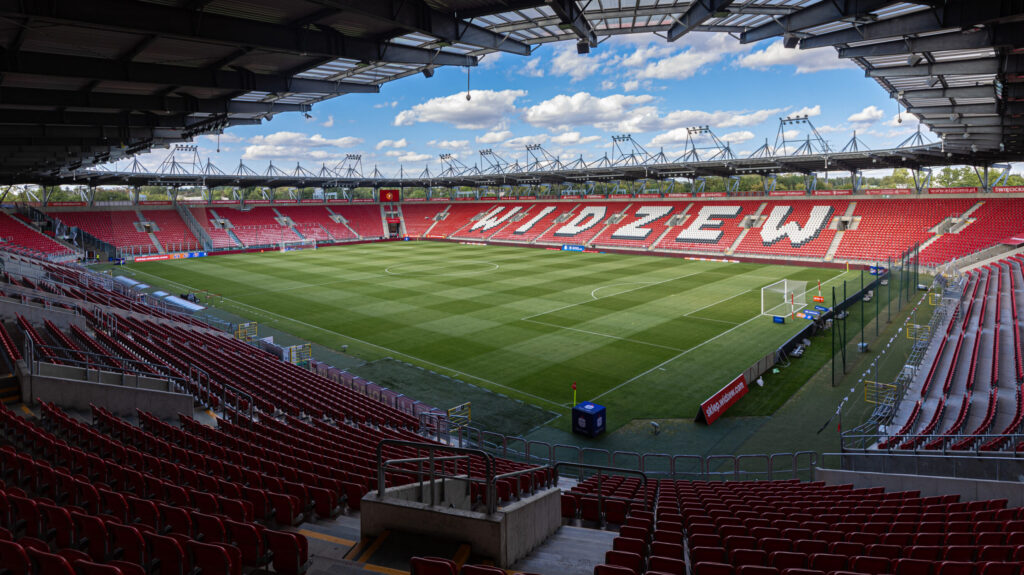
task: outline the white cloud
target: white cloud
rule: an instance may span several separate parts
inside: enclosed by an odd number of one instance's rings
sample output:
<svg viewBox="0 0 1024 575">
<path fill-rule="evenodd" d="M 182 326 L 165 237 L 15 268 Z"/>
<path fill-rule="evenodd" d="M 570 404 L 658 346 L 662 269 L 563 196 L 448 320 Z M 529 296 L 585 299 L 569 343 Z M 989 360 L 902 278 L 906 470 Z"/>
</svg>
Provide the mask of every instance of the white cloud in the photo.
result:
<svg viewBox="0 0 1024 575">
<path fill-rule="evenodd" d="M 636 91 L 639 87 L 639 80 L 631 80 L 623 83 L 623 90 L 628 92 L 632 91 Z"/>
<path fill-rule="evenodd" d="M 339 156 L 343 150 L 362 143 L 362 139 L 354 137 L 345 137 L 333 139 L 328 139 L 319 134 L 308 135 L 304 133 L 283 131 L 265 135 L 253 136 L 241 157 L 245 159 L 288 159 L 303 160 L 307 159 L 326 160 Z"/>
<path fill-rule="evenodd" d="M 405 148 L 408 144 L 407 140 L 404 138 L 397 140 L 388 139 L 382 140 L 375 146 L 375 150 L 380 150 L 384 148 L 393 148 L 397 149 L 401 148 Z"/>
<path fill-rule="evenodd" d="M 791 113 L 790 116 L 804 116 L 813 117 L 821 115 L 821 105 L 816 105 L 812 107 L 805 106 Z"/>
<path fill-rule="evenodd" d="M 601 84 L 601 89 L 604 90 L 610 90 L 615 89 L 617 83 L 611 80 L 603 80 Z"/>
<path fill-rule="evenodd" d="M 406 152 L 396 158 L 401 162 L 423 162 L 428 160 L 432 158 L 432 156 L 428 154 L 418 153 L 409 151 L 411 152 Z"/>
<path fill-rule="evenodd" d="M 737 59 L 738 65 L 744 68 L 763 70 L 775 66 L 796 66 L 796 74 L 811 73 L 826 70 L 857 67 L 852 61 L 840 59 L 834 48 L 802 49 L 786 49 L 781 40 L 773 43 L 763 50 L 753 52 Z"/>
<path fill-rule="evenodd" d="M 908 128 L 906 127 L 916 128 L 920 121 L 914 116 L 908 113 L 904 113 L 902 114 L 894 114 L 889 121 L 885 122 L 885 126 Z"/>
<path fill-rule="evenodd" d="M 721 140 L 730 144 L 742 144 L 754 138 L 756 136 L 750 131 L 742 130 L 744 131 L 738 131 L 725 134 L 720 137 Z"/>
<path fill-rule="evenodd" d="M 550 139 L 553 143 L 565 145 L 584 144 L 591 143 L 603 139 L 599 136 L 593 136 L 581 137 L 581 133 L 574 131 L 560 133 L 559 134 Z"/>
<path fill-rule="evenodd" d="M 685 49 L 671 55 L 667 52 L 656 47 L 645 54 L 651 58 L 636 75 L 641 79 L 667 79 L 676 80 L 692 77 L 703 67 L 720 61 L 730 54 L 748 50 L 734 39 L 726 35 L 700 35 L 688 36 L 689 46 Z M 624 60 L 625 63 L 636 59 L 636 54 Z"/>
<path fill-rule="evenodd" d="M 794 140 L 803 139 L 801 131 L 795 129 L 791 130 L 787 130 L 783 132 L 783 135 L 786 140 Z"/>
<path fill-rule="evenodd" d="M 334 119 L 333 115 L 329 115 L 327 120 L 320 124 L 324 127 L 328 128 L 333 127 L 334 123 Z"/>
<path fill-rule="evenodd" d="M 542 144 L 548 141 L 548 136 L 545 134 L 538 134 L 536 135 L 531 135 L 514 138 L 507 140 L 503 145 L 507 147 L 516 147 L 520 148 L 532 144 Z"/>
<path fill-rule="evenodd" d="M 536 57 L 527 61 L 526 64 L 519 69 L 518 73 L 525 76 L 532 77 L 544 77 L 544 70 L 540 67 L 542 60 Z"/>
<path fill-rule="evenodd" d="M 778 108 L 749 111 L 719 111 L 709 112 L 697 110 L 682 110 L 671 112 L 665 116 L 664 121 L 667 127 L 702 125 L 707 125 L 724 128 L 751 126 L 759 124 L 781 113 L 784 109 Z"/>
<path fill-rule="evenodd" d="M 610 57 L 609 53 L 600 55 L 578 54 L 574 43 L 562 43 L 556 49 L 556 55 L 551 59 L 550 74 L 557 76 L 569 76 L 573 82 L 578 82 L 591 76 L 603 69 Z"/>
<path fill-rule="evenodd" d="M 821 133 L 828 133 L 845 132 L 850 130 L 847 126 L 839 125 L 836 126 L 832 125 L 824 125 L 820 126 L 816 126 L 818 131 Z"/>
<path fill-rule="evenodd" d="M 444 149 L 456 149 L 467 148 L 469 143 L 468 140 L 430 140 L 427 145 L 438 147 Z"/>
<path fill-rule="evenodd" d="M 525 90 L 473 90 L 471 100 L 466 101 L 466 93 L 460 92 L 443 97 L 435 98 L 398 113 L 393 122 L 395 126 L 410 126 L 416 123 L 431 122 L 449 123 L 460 129 L 471 129 L 476 130 L 493 129 L 503 124 L 516 110 L 515 101 L 527 94 Z"/>
<path fill-rule="evenodd" d="M 377 109 L 388 108 L 393 108 L 397 107 L 398 101 L 388 101 L 384 102 L 376 104 L 375 103 L 373 107 Z"/>
<path fill-rule="evenodd" d="M 657 146 L 674 145 L 684 143 L 687 141 L 687 128 L 677 128 L 657 135 L 651 140 L 650 145 Z"/>
<path fill-rule="evenodd" d="M 486 69 L 490 69 L 494 68 L 497 63 L 502 56 L 502 52 L 492 52 L 494 53 L 485 54 L 478 57 L 478 64 L 480 68 Z"/>
<path fill-rule="evenodd" d="M 586 92 L 579 92 L 571 96 L 561 94 L 526 109 L 524 116 L 526 122 L 536 127 L 557 128 L 578 125 L 613 125 L 623 119 L 628 113 L 633 112 L 642 105 L 652 101 L 653 97 L 649 95 L 628 96 L 620 94 L 614 94 L 601 98 L 595 97 Z"/>
<path fill-rule="evenodd" d="M 476 137 L 476 142 L 482 144 L 490 144 L 502 142 L 512 138 L 513 135 L 511 131 L 505 130 L 500 130 L 496 131 L 488 132 L 481 136 Z"/>
<path fill-rule="evenodd" d="M 863 110 L 848 117 L 849 122 L 861 124 L 870 124 L 876 122 L 884 117 L 884 111 L 873 105 L 864 108 Z"/>
</svg>

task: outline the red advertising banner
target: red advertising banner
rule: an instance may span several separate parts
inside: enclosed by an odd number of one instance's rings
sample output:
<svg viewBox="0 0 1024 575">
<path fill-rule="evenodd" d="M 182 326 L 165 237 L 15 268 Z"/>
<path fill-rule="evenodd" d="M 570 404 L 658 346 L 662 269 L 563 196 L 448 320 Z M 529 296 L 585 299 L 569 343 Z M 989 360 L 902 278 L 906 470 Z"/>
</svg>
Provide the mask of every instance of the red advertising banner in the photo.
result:
<svg viewBox="0 0 1024 575">
<path fill-rule="evenodd" d="M 687 198 L 691 197 L 691 194 L 685 193 L 669 193 L 664 195 L 666 196 L 664 197 L 671 198 Z"/>
<path fill-rule="evenodd" d="M 401 201 L 400 200 L 401 195 L 399 190 L 395 189 L 379 189 L 379 201 L 383 203 L 389 203 Z"/>
<path fill-rule="evenodd" d="M 436 202 L 449 201 L 449 198 L 443 197 L 433 197 L 429 199 L 431 200 L 430 201 Z"/>
<path fill-rule="evenodd" d="M 397 217 L 387 217 L 386 219 L 386 223 L 391 224 L 397 224 L 401 223 L 401 219 Z"/>
<path fill-rule="evenodd" d="M 406 198 L 402 201 L 407 202 L 425 202 L 427 198 Z"/>
<path fill-rule="evenodd" d="M 354 203 L 373 203 L 375 199 L 371 198 L 353 198 L 351 201 Z"/>
<path fill-rule="evenodd" d="M 813 193 L 814 196 L 843 196 L 852 195 L 853 191 L 851 190 L 815 190 Z"/>
<path fill-rule="evenodd" d="M 349 203 L 350 202 L 346 199 L 342 198 L 337 198 L 333 199 L 328 199 L 328 203 L 333 204 Z"/>
<path fill-rule="evenodd" d="M 498 198 L 500 197 L 493 195 L 490 195 L 486 196 L 482 196 L 478 199 L 483 200 L 489 200 L 491 201 L 500 199 Z"/>
<path fill-rule="evenodd" d="M 239 202 L 236 200 L 213 200 L 212 204 L 219 205 L 237 205 Z"/>
<path fill-rule="evenodd" d="M 911 189 L 905 189 L 901 188 L 899 189 L 871 189 L 861 190 L 861 193 L 868 195 L 907 195 L 911 194 Z"/>
<path fill-rule="evenodd" d="M 522 195 L 524 196 L 519 196 L 513 199 L 522 200 L 535 200 L 537 196 L 533 195 Z"/>
<path fill-rule="evenodd" d="M 635 195 L 636 198 L 647 199 L 659 199 L 661 198 L 660 194 L 650 193 L 640 193 Z"/>
<path fill-rule="evenodd" d="M 927 188 L 927 194 L 968 194 L 977 193 L 978 189 L 977 187 L 957 187 L 953 188 Z"/>
<path fill-rule="evenodd" d="M 603 194 L 586 194 L 588 195 L 584 195 L 585 199 L 604 199 L 606 196 Z"/>
<path fill-rule="evenodd" d="M 201 199 L 182 199 L 178 202 L 182 204 L 195 205 L 199 205 L 206 204 L 208 201 Z"/>
<path fill-rule="evenodd" d="M 56 201 L 52 202 L 48 202 L 47 205 L 49 207 L 75 207 L 86 206 L 88 202 L 78 201 Z"/>
<path fill-rule="evenodd" d="M 704 198 L 717 197 L 727 197 L 727 192 L 698 192 L 698 197 Z"/>
<path fill-rule="evenodd" d="M 278 204 L 282 204 L 291 205 L 299 203 L 298 200 L 290 199 L 279 199 L 274 201 L 274 203 Z"/>
<path fill-rule="evenodd" d="M 477 199 L 473 197 L 458 197 L 454 199 L 456 200 L 454 201 L 474 201 Z"/>
<path fill-rule="evenodd" d="M 702 421 L 710 425 L 722 415 L 727 409 L 733 405 L 747 393 L 749 389 L 744 375 L 741 375 L 722 388 L 707 400 L 701 404 L 701 408 L 698 414 L 697 421 Z"/>
<path fill-rule="evenodd" d="M 1024 193 L 1024 186 L 999 186 L 991 188 L 993 193 Z"/>
<path fill-rule="evenodd" d="M 812 298 L 815 303 L 823 303 L 825 302 L 825 298 L 823 296 L 817 295 Z"/>
<path fill-rule="evenodd" d="M 137 256 L 133 258 L 133 261 L 138 262 L 158 261 L 171 259 L 171 254 L 155 254 L 153 255 L 149 255 Z"/>
<path fill-rule="evenodd" d="M 304 204 L 311 203 L 320 204 L 324 203 L 324 199 L 303 199 L 299 201 Z"/>
<path fill-rule="evenodd" d="M 270 205 L 271 201 L 270 200 L 262 199 L 256 199 L 254 200 L 246 200 L 246 205 Z"/>
<path fill-rule="evenodd" d="M 768 193 L 769 196 L 776 197 L 803 196 L 807 195 L 805 191 L 793 190 L 782 190 L 780 191 L 773 191 Z"/>
<path fill-rule="evenodd" d="M 168 200 L 164 201 L 165 200 L 145 200 L 138 203 L 141 205 L 172 205 L 172 202 Z"/>
</svg>

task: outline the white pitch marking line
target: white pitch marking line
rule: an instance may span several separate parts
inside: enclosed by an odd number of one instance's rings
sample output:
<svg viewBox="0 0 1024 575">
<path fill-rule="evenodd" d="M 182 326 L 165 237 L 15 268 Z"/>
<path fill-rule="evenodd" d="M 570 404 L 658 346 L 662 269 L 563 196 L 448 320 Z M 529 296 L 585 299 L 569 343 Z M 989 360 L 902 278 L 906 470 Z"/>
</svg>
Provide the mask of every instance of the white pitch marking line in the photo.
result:
<svg viewBox="0 0 1024 575">
<path fill-rule="evenodd" d="M 645 345 L 675 351 L 684 351 L 681 349 L 644 341 L 597 332 L 594 332 L 582 329 L 558 325 L 540 321 L 527 319 L 522 321 L 553 327 L 566 330 L 574 331 L 586 334 Z"/>
<path fill-rule="evenodd" d="M 356 342 L 401 356 L 457 374 L 490 384 L 546 403 L 561 408 L 561 404 L 539 396 L 474 375 L 439 364 L 396 350 L 318 326 L 242 302 L 226 297 L 221 298 L 237 305 L 255 310 L 291 322 L 302 325 L 351 340 Z M 170 281 L 180 286 L 185 287 L 192 291 L 196 291 L 196 288 L 176 282 Z M 153 274 L 147 274 L 162 280 L 165 278 Z"/>
<path fill-rule="evenodd" d="M 626 282 L 601 286 L 591 291 L 591 297 L 595 300 L 601 299 L 596 296 L 596 292 L 603 289 L 625 285 L 638 285 L 642 284 L 649 285 L 655 282 L 639 281 L 636 282 Z M 620 294 L 615 294 L 612 296 L 605 296 L 608 297 L 613 297 Z M 624 291 L 619 293 L 625 293 Z"/>
<path fill-rule="evenodd" d="M 707 305 L 697 309 L 685 314 L 685 317 L 688 317 L 695 313 L 702 311 L 706 309 L 735 298 L 750 292 L 753 291 L 753 288 L 731 296 Z M 731 323 L 735 324 L 735 322 L 727 322 Z M 698 318 L 701 319 L 708 319 L 706 318 Z M 721 321 L 720 319 L 715 321 Z"/>
<path fill-rule="evenodd" d="M 750 319 L 698 344 L 655 366 L 623 382 L 592 398 L 591 401 L 595 401 L 606 395 L 618 390 L 626 385 L 659 369 L 697 349 L 741 327 L 764 316 L 758 314 Z M 840 273 L 840 274 L 825 282 L 821 285 L 827 285 L 846 274 Z M 803 295 L 811 292 L 813 288 L 805 291 Z"/>
<path fill-rule="evenodd" d="M 469 263 L 478 264 L 476 263 L 494 266 L 491 269 L 462 272 L 434 274 L 429 273 L 425 276 L 418 277 L 441 277 L 446 276 L 450 277 L 454 276 L 458 277 L 492 272 L 500 269 L 500 265 L 495 263 L 489 262 L 475 261 Z M 387 267 L 384 270 L 386 274 L 396 276 L 408 276 L 417 277 L 415 272 L 407 272 L 391 271 L 391 268 L 399 268 L 405 266 L 411 266 L 418 265 L 414 262 L 410 262 Z M 454 264 L 447 266 L 434 267 L 434 269 L 444 269 L 456 267 L 464 264 Z"/>
</svg>

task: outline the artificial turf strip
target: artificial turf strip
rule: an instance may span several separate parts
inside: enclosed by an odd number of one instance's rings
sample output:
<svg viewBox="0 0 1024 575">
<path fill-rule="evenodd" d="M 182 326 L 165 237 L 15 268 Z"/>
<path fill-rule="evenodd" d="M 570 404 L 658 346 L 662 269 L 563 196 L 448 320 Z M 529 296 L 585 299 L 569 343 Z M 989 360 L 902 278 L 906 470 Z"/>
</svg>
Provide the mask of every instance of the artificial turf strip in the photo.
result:
<svg viewBox="0 0 1024 575">
<path fill-rule="evenodd" d="M 806 281 L 809 287 L 820 279 L 827 291 L 838 277 L 856 278 L 858 273 L 830 269 L 698 261 L 671 258 L 575 253 L 535 249 L 426 242 L 393 242 L 284 253 L 274 252 L 131 265 L 139 279 L 159 279 L 221 295 L 225 308 L 334 349 L 347 344 L 349 353 L 371 360 L 393 356 L 568 416 L 572 395 L 569 384 L 578 382 L 579 400 L 593 400 L 608 406 L 609 430 L 636 418 L 686 418 L 695 416 L 700 402 L 807 324 L 801 318 L 778 326 L 760 314 L 760 288 L 783 278 Z M 744 400 L 743 411 L 749 415 L 769 415 L 789 396 L 774 396 Z"/>
</svg>

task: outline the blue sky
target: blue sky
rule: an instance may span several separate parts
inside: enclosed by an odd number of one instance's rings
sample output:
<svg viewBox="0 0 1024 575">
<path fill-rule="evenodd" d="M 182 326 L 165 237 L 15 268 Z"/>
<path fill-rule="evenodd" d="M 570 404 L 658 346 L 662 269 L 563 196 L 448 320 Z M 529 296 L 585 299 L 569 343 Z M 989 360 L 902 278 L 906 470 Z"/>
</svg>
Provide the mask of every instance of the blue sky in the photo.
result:
<svg viewBox="0 0 1024 575">
<path fill-rule="evenodd" d="M 588 162 L 612 152 L 611 135 L 629 134 L 652 154 L 662 149 L 670 161 L 683 153 L 687 126 L 707 125 L 742 158 L 766 142 L 774 146 L 780 116 L 805 113 L 834 148 L 841 148 L 855 131 L 868 147 L 892 147 L 917 130 L 917 121 L 904 113 L 902 123 L 897 123 L 897 106 L 880 87 L 851 62 L 837 58 L 835 49 L 787 50 L 776 40 L 746 46 L 724 34 L 691 33 L 674 44 L 650 34 L 613 37 L 581 57 L 572 42 L 539 46 L 531 57 L 489 54 L 470 72 L 471 100 L 466 101 L 467 71 L 456 68 L 439 68 L 431 79 L 418 75 L 383 85 L 379 94 L 344 96 L 315 105 L 308 120 L 300 114 L 281 114 L 259 126 L 235 126 L 221 136 L 217 153 L 217 136 L 199 137 L 200 155 L 229 172 L 242 160 L 261 173 L 269 163 L 290 172 L 299 161 L 308 169 L 337 165 L 347 154 L 362 154 L 363 174 L 371 174 L 375 165 L 385 176 L 397 175 L 400 166 L 408 173 L 419 174 L 428 164 L 433 174 L 444 169 L 437 155 L 450 152 L 467 166 L 482 163 L 478 150 L 490 147 L 507 161 L 526 161 L 525 145 L 536 143 L 566 162 L 583 156 Z M 168 151 L 160 149 L 139 158 L 147 167 L 155 168 Z M 788 136 L 802 140 L 806 131 L 796 130 Z"/>
</svg>

